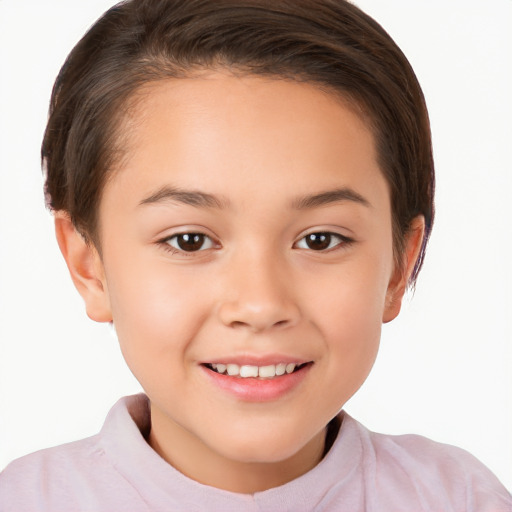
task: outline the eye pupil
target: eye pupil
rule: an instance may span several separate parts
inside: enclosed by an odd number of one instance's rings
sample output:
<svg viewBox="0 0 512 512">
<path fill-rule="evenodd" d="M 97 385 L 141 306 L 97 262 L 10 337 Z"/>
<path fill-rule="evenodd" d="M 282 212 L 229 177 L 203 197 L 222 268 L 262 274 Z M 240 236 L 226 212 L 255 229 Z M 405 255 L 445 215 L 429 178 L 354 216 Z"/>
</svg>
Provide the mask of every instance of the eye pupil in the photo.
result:
<svg viewBox="0 0 512 512">
<path fill-rule="evenodd" d="M 329 247 L 331 242 L 331 235 L 328 233 L 312 233 L 306 236 L 306 243 L 308 247 L 313 250 L 323 250 Z"/>
<path fill-rule="evenodd" d="M 177 236 L 177 243 L 181 250 L 189 252 L 196 251 L 201 249 L 204 243 L 205 235 L 194 233 L 188 233 L 186 234 L 182 234 Z"/>
</svg>

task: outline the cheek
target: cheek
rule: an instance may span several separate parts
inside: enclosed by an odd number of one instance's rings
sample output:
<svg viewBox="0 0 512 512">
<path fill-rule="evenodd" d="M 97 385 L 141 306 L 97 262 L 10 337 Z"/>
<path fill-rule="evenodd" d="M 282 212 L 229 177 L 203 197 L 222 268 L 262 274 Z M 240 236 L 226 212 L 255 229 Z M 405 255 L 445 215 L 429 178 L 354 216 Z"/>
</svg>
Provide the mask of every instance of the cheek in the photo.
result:
<svg viewBox="0 0 512 512">
<path fill-rule="evenodd" d="M 329 356 L 325 370 L 330 377 L 334 389 L 338 389 L 341 401 L 346 401 L 362 384 L 371 370 L 378 351 L 386 293 L 387 274 L 374 261 L 374 265 L 365 265 L 364 272 L 360 271 L 341 272 L 333 279 L 325 281 L 324 293 L 318 293 L 311 305 L 315 309 L 311 313 L 311 318 L 316 320 L 316 327 L 321 333 Z"/>
<path fill-rule="evenodd" d="M 341 334 L 349 339 L 353 338 L 364 339 L 364 333 L 380 331 L 386 299 L 386 295 L 390 272 L 390 265 L 378 258 L 367 257 L 340 267 L 336 273 L 326 273 L 317 283 L 315 295 L 309 303 L 314 310 L 313 317 L 325 322 L 324 328 L 329 330 L 329 338 L 336 337 L 336 333 Z"/>
<path fill-rule="evenodd" d="M 171 359 L 166 355 L 173 354 L 171 360 L 181 361 L 185 358 L 187 346 L 194 337 L 198 328 L 201 324 L 201 316 L 205 309 L 200 304 L 206 298 L 191 284 L 190 277 L 182 272 L 173 272 L 171 267 L 163 261 L 149 265 L 133 260 L 115 267 L 107 278 L 107 282 L 116 283 L 109 287 L 109 292 L 114 322 L 123 354 L 128 364 L 134 373 L 150 368 L 156 371 L 160 362 Z"/>
<path fill-rule="evenodd" d="M 324 337 L 329 345 L 329 350 L 333 356 L 332 360 L 333 368 L 337 367 L 342 370 L 347 379 L 360 382 L 360 374 L 364 374 L 363 381 L 371 368 L 375 359 L 380 341 L 381 329 L 382 308 L 381 301 L 377 301 L 370 293 L 365 295 L 348 293 L 347 289 L 340 293 L 339 300 L 325 306 L 332 320 L 325 326 Z"/>
</svg>

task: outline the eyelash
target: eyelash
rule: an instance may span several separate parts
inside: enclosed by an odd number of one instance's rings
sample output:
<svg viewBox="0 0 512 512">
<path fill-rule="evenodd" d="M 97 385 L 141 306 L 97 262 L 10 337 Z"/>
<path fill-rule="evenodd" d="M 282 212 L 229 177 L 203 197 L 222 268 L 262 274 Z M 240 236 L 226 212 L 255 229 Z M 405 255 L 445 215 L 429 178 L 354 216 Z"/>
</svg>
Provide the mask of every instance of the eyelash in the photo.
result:
<svg viewBox="0 0 512 512">
<path fill-rule="evenodd" d="M 209 249 L 214 248 L 216 244 L 211 237 L 203 233 L 197 232 L 187 232 L 183 233 L 178 233 L 168 237 L 158 242 L 166 250 L 174 254 L 178 254 L 188 256 L 193 254 L 199 252 Z M 193 239 L 202 238 L 201 247 L 197 250 L 188 251 L 182 248 L 171 245 L 171 240 L 178 240 L 181 238 L 189 237 Z M 211 247 L 207 247 L 205 250 L 203 247 L 205 241 L 209 241 Z M 199 241 L 195 242 L 199 244 Z"/>
<path fill-rule="evenodd" d="M 346 236 L 337 233 L 326 231 L 319 231 L 317 232 L 312 232 L 307 234 L 300 239 L 293 245 L 298 246 L 299 243 L 304 241 L 307 245 L 307 239 L 310 238 L 310 240 L 314 242 L 318 241 L 323 244 L 327 243 L 327 247 L 317 250 L 311 248 L 310 246 L 306 247 L 299 247 L 300 249 L 311 250 L 315 252 L 330 252 L 334 250 L 340 249 L 343 247 L 347 247 L 352 244 L 354 240 Z M 338 241 L 332 246 L 332 239 L 337 239 Z"/>
<path fill-rule="evenodd" d="M 163 239 L 158 242 L 165 250 L 173 254 L 177 254 L 185 256 L 192 256 L 193 254 L 214 248 L 217 244 L 211 237 L 203 233 L 197 232 L 186 232 L 184 233 L 178 233 Z M 294 244 L 294 248 L 306 250 L 310 250 L 314 252 L 323 253 L 334 251 L 343 247 L 347 247 L 353 243 L 353 239 L 337 233 L 326 231 L 319 231 L 306 234 Z M 171 245 L 171 240 L 177 240 L 178 246 L 180 237 L 191 238 L 193 242 L 201 246 L 196 250 L 188 251 L 182 248 Z M 309 246 L 307 240 L 309 236 L 313 243 L 327 244 L 327 247 L 316 250 Z M 299 247 L 300 242 L 303 242 L 308 246 L 304 247 Z M 208 240 L 209 247 L 204 248 L 204 244 Z M 332 245 L 333 239 L 337 239 L 337 242 Z"/>
</svg>

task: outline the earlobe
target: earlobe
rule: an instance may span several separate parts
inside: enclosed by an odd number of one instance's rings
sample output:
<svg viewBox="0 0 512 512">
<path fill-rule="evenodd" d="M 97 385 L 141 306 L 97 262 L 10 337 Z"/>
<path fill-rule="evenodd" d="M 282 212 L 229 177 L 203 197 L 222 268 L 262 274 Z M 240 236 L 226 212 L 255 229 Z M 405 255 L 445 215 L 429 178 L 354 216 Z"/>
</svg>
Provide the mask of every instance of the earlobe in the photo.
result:
<svg viewBox="0 0 512 512">
<path fill-rule="evenodd" d="M 64 257 L 74 284 L 85 302 L 87 315 L 93 320 L 100 322 L 112 322 L 112 316 L 104 271 L 100 256 L 94 245 L 86 242 L 82 235 L 78 233 L 66 212 L 55 212 L 55 232 L 59 247 Z"/>
<path fill-rule="evenodd" d="M 413 219 L 407 236 L 404 257 L 404 264 L 394 270 L 393 275 L 390 281 L 386 295 L 386 302 L 383 317 L 383 323 L 389 322 L 398 316 L 401 308 L 403 298 L 407 288 L 408 282 L 420 253 L 425 230 L 425 224 L 424 217 L 420 215 Z"/>
</svg>

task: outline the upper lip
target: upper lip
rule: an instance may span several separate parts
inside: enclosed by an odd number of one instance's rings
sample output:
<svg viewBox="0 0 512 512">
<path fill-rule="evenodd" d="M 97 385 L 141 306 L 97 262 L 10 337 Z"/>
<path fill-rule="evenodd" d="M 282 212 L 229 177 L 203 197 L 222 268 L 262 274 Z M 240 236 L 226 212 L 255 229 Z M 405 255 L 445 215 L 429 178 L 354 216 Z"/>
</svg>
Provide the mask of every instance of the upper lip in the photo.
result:
<svg viewBox="0 0 512 512">
<path fill-rule="evenodd" d="M 211 359 L 202 361 L 201 364 L 236 364 L 240 366 L 248 365 L 249 366 L 256 366 L 260 367 L 263 366 L 276 365 L 282 363 L 288 364 L 293 363 L 298 365 L 307 363 L 312 361 L 304 358 L 287 355 L 271 354 L 273 355 L 251 355 L 246 354 L 242 355 L 232 355 L 224 357 L 214 357 Z"/>
</svg>

